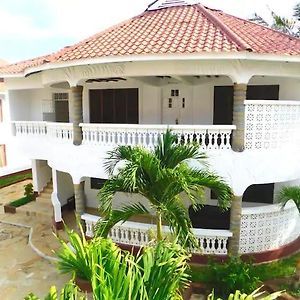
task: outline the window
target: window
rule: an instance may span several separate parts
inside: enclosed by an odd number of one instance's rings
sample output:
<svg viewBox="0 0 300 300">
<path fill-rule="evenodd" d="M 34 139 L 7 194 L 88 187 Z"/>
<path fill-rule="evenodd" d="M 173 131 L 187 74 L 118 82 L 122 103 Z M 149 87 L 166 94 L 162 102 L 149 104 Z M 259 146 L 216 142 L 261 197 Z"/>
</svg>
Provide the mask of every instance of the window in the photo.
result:
<svg viewBox="0 0 300 300">
<path fill-rule="evenodd" d="M 106 181 L 106 179 L 95 178 L 91 178 L 91 186 L 90 184 L 91 189 L 95 189 L 97 190 L 101 189 Z"/>
<path fill-rule="evenodd" d="M 68 101 L 69 97 L 69 94 L 67 93 L 53 93 L 53 100 L 56 101 Z"/>
<path fill-rule="evenodd" d="M 179 95 L 179 90 L 177 89 L 172 89 L 171 92 L 171 97 L 176 97 L 174 96 L 178 97 Z"/>
<path fill-rule="evenodd" d="M 182 108 L 185 108 L 185 98 L 182 98 Z"/>
<path fill-rule="evenodd" d="M 172 108 L 172 98 L 169 98 L 168 101 L 168 108 Z"/>
<path fill-rule="evenodd" d="M 6 158 L 6 152 L 5 145 L 0 145 L 0 167 L 3 167 L 7 165 Z"/>
</svg>

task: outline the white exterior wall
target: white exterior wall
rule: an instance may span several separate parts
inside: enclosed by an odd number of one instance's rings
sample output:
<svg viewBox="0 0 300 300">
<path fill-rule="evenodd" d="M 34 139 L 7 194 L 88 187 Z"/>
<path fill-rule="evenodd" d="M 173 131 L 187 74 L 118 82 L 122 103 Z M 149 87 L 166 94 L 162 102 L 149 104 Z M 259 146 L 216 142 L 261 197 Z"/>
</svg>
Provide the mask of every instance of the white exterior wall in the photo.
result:
<svg viewBox="0 0 300 300">
<path fill-rule="evenodd" d="M 32 171 L 33 181 L 34 191 L 40 193 L 51 179 L 52 177 L 52 171 L 50 167 L 48 165 L 47 161 L 43 160 L 32 160 Z"/>
<path fill-rule="evenodd" d="M 61 206 L 65 206 L 63 205 L 67 204 L 67 199 L 73 196 L 74 196 L 74 187 L 73 183 L 72 178 L 68 173 L 57 171 L 57 196 L 61 204 Z"/>
<path fill-rule="evenodd" d="M 214 86 L 231 85 L 233 84 L 229 77 L 222 77 L 218 78 L 212 77 L 199 80 L 199 84 L 194 85 L 180 84 L 169 84 L 159 87 L 146 84 L 136 80 L 130 79 L 125 82 L 111 83 L 96 83 L 84 85 L 83 100 L 83 117 L 85 123 L 89 123 L 89 89 L 137 88 L 139 89 L 139 124 L 160 124 L 164 121 L 163 114 L 163 106 L 167 100 L 171 89 L 180 89 L 184 91 L 184 96 L 186 99 L 186 108 L 184 111 L 182 124 L 198 124 L 209 125 L 213 124 L 213 112 Z M 11 120 L 28 120 L 41 121 L 43 118 L 42 101 L 51 101 L 53 92 L 69 92 L 68 89 L 45 88 L 41 89 L 14 90 L 9 92 L 10 105 L 10 114 Z M 280 85 L 279 96 L 279 100 L 300 100 L 300 79 L 254 76 L 249 82 L 250 85 L 259 85 L 276 84 Z"/>
</svg>

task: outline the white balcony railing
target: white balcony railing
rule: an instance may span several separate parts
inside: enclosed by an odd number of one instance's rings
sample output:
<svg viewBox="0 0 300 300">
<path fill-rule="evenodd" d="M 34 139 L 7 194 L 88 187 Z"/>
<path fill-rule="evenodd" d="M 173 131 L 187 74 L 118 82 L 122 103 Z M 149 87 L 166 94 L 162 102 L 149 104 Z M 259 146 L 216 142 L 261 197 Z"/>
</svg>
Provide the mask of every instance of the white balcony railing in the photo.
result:
<svg viewBox="0 0 300 300">
<path fill-rule="evenodd" d="M 241 253 L 251 253 L 267 251 L 277 249 L 294 241 L 300 236 L 300 218 L 298 210 L 294 202 L 290 200 L 284 208 L 279 204 L 248 208 L 243 208 L 242 211 L 241 225 L 240 250 Z"/>
<path fill-rule="evenodd" d="M 300 101 L 281 101 L 259 100 L 247 100 L 244 102 L 245 106 L 245 149 L 279 149 L 285 147 L 295 146 L 300 146 Z"/>
<path fill-rule="evenodd" d="M 73 142 L 73 123 L 62 123 L 31 121 L 14 121 L 13 123 L 15 127 L 15 133 L 17 137 L 47 137 L 52 139 L 56 139 L 57 141 L 66 142 Z"/>
<path fill-rule="evenodd" d="M 73 142 L 73 124 L 71 123 L 56 123 L 52 122 L 54 123 L 47 123 L 47 134 L 50 138 L 62 141 L 63 142 L 70 141 L 68 142 Z"/>
<path fill-rule="evenodd" d="M 16 121 L 15 123 L 14 121 L 16 136 L 45 136 L 47 133 L 47 122 L 26 121 L 25 121 Z"/>
<path fill-rule="evenodd" d="M 195 142 L 200 144 L 202 150 L 222 150 L 231 149 L 230 141 L 232 132 L 236 126 L 206 125 L 177 125 L 173 126 L 161 125 L 147 125 L 125 124 L 80 124 L 83 132 L 83 145 L 94 145 L 99 146 L 114 147 L 118 145 L 140 145 L 152 149 L 157 143 L 160 136 L 170 127 L 178 137 L 178 142 L 183 143 Z M 73 123 L 67 123 L 41 122 L 27 121 L 14 121 L 16 136 L 45 136 L 61 142 L 72 142 L 73 138 Z"/>
<path fill-rule="evenodd" d="M 178 136 L 178 141 L 182 143 L 196 142 L 201 145 L 202 150 L 208 150 L 231 149 L 230 141 L 232 132 L 235 128 L 235 126 L 227 125 L 222 126 L 220 125 L 175 125 L 171 126 L 163 125 L 140 125 L 118 124 L 80 124 L 83 132 L 83 144 L 88 145 L 114 146 L 119 145 L 141 145 L 148 148 L 153 148 L 157 143 L 160 136 L 169 128 Z"/>
<path fill-rule="evenodd" d="M 110 231 L 109 236 L 114 242 L 122 244 L 137 246 L 142 246 L 146 245 L 150 242 L 151 238 L 151 231 L 155 230 L 155 225 L 142 223 L 134 222 L 127 221 L 122 224 L 120 223 L 115 225 Z M 197 229 L 193 229 L 196 237 L 199 243 L 200 248 L 194 251 L 194 253 L 209 254 L 222 255 L 226 255 L 227 253 L 228 238 L 232 236 L 231 232 L 227 230 L 217 230 Z M 93 229 L 98 220 L 100 220 L 100 217 L 88 214 L 83 214 L 81 218 L 85 221 L 86 227 L 86 236 L 93 237 Z M 166 233 L 171 232 L 167 226 L 163 226 L 163 231 Z"/>
</svg>

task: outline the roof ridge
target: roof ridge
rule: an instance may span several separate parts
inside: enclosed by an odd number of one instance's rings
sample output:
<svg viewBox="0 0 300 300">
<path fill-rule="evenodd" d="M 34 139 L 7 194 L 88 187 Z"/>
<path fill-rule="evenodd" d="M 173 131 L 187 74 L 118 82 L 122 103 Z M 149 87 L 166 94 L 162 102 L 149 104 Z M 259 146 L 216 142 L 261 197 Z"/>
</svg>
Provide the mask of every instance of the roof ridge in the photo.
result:
<svg viewBox="0 0 300 300">
<path fill-rule="evenodd" d="M 209 12 L 208 8 L 199 3 L 194 5 L 213 23 L 221 28 L 231 40 L 235 42 L 242 50 L 246 50 L 251 52 L 254 50 L 243 40 L 233 31 L 226 25 L 216 16 Z"/>
</svg>

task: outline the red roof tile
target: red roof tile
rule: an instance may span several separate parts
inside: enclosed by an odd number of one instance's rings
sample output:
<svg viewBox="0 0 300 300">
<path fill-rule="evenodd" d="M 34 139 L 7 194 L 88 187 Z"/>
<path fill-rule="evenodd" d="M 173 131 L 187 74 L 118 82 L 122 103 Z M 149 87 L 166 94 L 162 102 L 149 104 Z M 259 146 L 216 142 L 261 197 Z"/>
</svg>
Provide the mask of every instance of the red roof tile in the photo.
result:
<svg viewBox="0 0 300 300">
<path fill-rule="evenodd" d="M 97 34 L 73 46 L 65 48 L 52 55 L 45 56 L 0 68 L 0 74 L 13 73 L 21 73 L 27 68 L 41 65 L 49 62 L 54 63 L 93 58 L 117 56 L 163 54 L 185 54 L 209 52 L 238 52 L 247 51 L 257 53 L 287 55 L 300 55 L 300 39 L 292 37 L 262 26 L 227 14 L 221 11 L 207 8 L 199 4 L 168 7 L 155 10 L 149 10 L 129 20 Z"/>
</svg>

